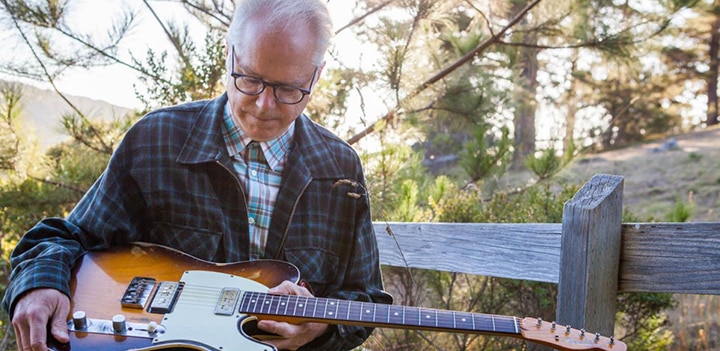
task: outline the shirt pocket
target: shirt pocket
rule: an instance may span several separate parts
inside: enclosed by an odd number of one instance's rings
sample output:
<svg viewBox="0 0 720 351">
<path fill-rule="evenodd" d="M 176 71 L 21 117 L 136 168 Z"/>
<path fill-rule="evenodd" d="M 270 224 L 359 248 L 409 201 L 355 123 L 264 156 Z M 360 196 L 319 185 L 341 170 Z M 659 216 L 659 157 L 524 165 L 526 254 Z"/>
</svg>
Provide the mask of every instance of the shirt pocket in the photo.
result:
<svg viewBox="0 0 720 351">
<path fill-rule="evenodd" d="M 338 256 L 332 253 L 314 248 L 286 248 L 285 253 L 287 261 L 297 266 L 300 272 L 300 277 L 309 283 L 316 296 L 327 296 L 329 288 L 336 286 L 337 272 L 339 260 Z"/>
<path fill-rule="evenodd" d="M 186 226 L 163 222 L 155 222 L 152 226 L 150 237 L 151 242 L 179 250 L 199 259 L 213 261 L 218 249 L 220 241 L 223 233 L 203 228 L 199 228 Z"/>
</svg>

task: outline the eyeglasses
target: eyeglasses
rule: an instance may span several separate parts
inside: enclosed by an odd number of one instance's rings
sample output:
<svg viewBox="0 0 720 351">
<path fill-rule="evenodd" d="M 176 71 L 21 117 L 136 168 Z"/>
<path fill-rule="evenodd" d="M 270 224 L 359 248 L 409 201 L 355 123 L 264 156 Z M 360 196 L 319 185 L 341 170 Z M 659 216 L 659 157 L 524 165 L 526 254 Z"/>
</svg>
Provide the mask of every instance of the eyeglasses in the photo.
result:
<svg viewBox="0 0 720 351">
<path fill-rule="evenodd" d="M 273 94 L 276 100 L 281 103 L 291 105 L 297 104 L 303 100 L 305 96 L 310 94 L 311 90 L 290 85 L 273 83 L 268 82 L 258 77 L 244 74 L 236 73 L 234 68 L 235 54 L 234 45 L 232 51 L 231 75 L 234 79 L 234 84 L 237 90 L 246 95 L 255 96 L 260 95 L 268 86 L 273 88 Z M 318 69 L 316 65 L 309 87 L 312 88 Z"/>
</svg>

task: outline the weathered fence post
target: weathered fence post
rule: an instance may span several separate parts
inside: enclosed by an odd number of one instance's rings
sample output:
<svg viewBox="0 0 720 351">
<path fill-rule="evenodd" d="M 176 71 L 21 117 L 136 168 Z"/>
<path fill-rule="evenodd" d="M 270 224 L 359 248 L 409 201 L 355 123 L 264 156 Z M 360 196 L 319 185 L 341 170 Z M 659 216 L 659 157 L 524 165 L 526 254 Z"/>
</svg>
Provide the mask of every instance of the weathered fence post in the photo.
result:
<svg viewBox="0 0 720 351">
<path fill-rule="evenodd" d="M 594 176 L 565 204 L 563 213 L 560 266 L 557 308 L 557 322 L 563 325 L 570 325 L 575 328 L 582 328 L 607 335 L 613 335 L 617 298 L 622 226 L 623 177 L 614 175 L 599 174 Z"/>
</svg>

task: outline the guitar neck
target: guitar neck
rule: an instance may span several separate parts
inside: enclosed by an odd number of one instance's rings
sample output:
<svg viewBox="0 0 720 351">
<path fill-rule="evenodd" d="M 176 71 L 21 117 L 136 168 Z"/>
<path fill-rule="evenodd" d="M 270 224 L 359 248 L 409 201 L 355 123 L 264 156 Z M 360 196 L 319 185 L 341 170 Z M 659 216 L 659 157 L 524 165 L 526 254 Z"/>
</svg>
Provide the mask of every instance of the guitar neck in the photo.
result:
<svg viewBox="0 0 720 351">
<path fill-rule="evenodd" d="M 414 307 L 332 299 L 296 296 L 276 295 L 257 292 L 246 292 L 240 300 L 240 312 L 250 315 L 272 317 L 272 319 L 296 323 L 314 321 L 335 324 L 357 325 L 371 327 L 379 327 L 417 329 L 439 331 L 516 336 L 521 334 L 518 317 L 505 316 Z"/>
</svg>

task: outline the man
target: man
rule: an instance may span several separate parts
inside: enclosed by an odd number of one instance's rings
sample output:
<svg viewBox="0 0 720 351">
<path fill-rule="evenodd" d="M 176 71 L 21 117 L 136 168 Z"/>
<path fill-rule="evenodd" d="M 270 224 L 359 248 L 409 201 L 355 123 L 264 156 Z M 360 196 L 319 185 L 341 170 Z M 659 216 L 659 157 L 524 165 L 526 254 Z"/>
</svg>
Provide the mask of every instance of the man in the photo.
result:
<svg viewBox="0 0 720 351">
<path fill-rule="evenodd" d="M 60 342 L 67 342 L 66 318 L 69 311 L 69 279 L 73 264 L 84 252 L 136 241 L 151 242 L 181 250 L 201 259 L 228 262 L 266 258 L 284 259 L 296 265 L 317 296 L 387 303 L 392 299 L 383 292 L 376 245 L 362 169 L 358 157 L 351 147 L 301 114 L 322 71 L 331 32 L 330 18 L 321 0 L 239 0 L 227 38 L 227 92 L 216 100 L 192 102 L 151 112 L 130 129 L 102 175 L 66 219 L 51 218 L 41 221 L 22 238 L 12 256 L 13 273 L 3 304 L 11 315 L 20 350 L 44 350 L 48 331 Z M 280 337 L 269 341 L 279 349 L 348 350 L 362 343 L 373 329 L 310 323 L 296 325 L 262 319 L 257 327 Z M 312 296 L 307 288 L 286 282 L 270 289 L 269 293 Z"/>
</svg>

